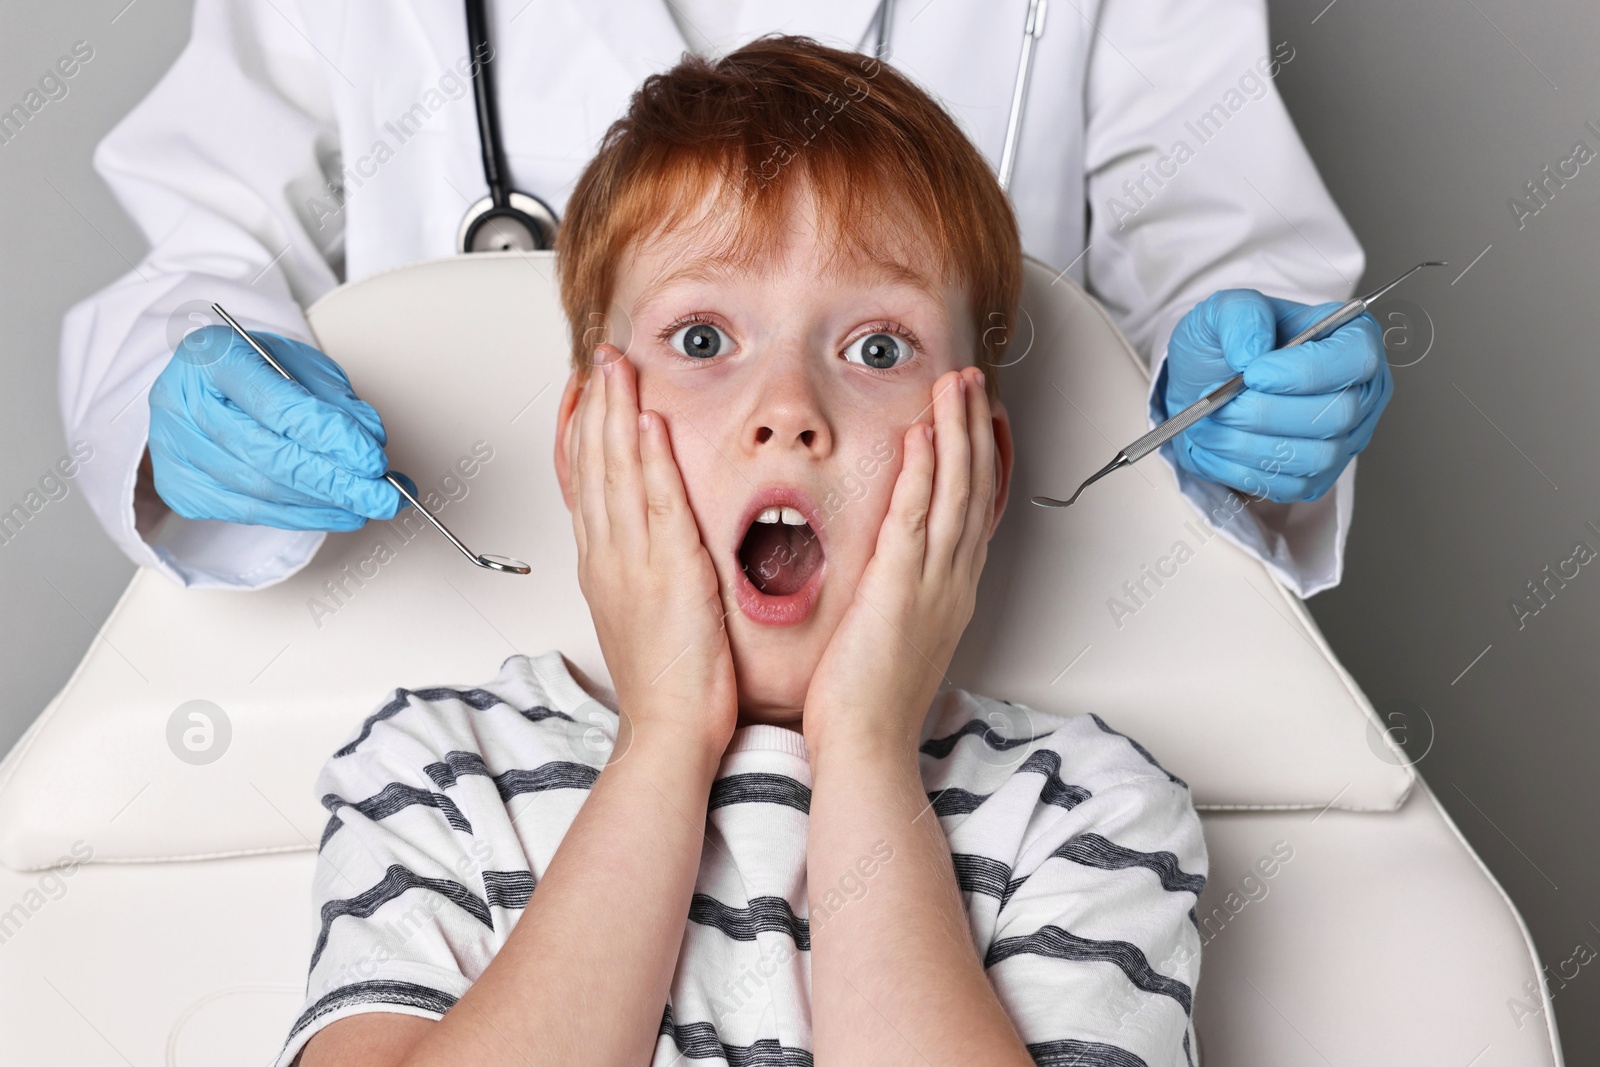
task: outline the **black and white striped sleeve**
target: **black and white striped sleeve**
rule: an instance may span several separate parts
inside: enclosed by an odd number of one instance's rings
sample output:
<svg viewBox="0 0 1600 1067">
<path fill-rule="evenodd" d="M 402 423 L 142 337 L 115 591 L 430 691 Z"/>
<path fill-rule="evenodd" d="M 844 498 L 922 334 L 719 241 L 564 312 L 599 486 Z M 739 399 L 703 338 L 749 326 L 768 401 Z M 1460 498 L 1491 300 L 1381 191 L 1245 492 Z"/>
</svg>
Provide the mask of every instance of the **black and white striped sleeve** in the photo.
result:
<svg viewBox="0 0 1600 1067">
<path fill-rule="evenodd" d="M 276 1064 L 288 1067 L 314 1033 L 342 1017 L 375 1010 L 439 1019 L 461 997 L 491 961 L 533 893 L 535 878 L 526 848 L 551 852 L 598 772 L 569 755 L 562 731 L 576 727 L 564 713 L 541 706 L 520 680 L 504 675 L 480 689 L 397 690 L 325 765 L 316 787 L 329 814 L 314 875 L 312 939 L 306 999 Z M 514 826 L 508 802 L 529 817 Z M 506 738 L 520 738 L 510 750 Z"/>
<path fill-rule="evenodd" d="M 472 826 L 457 801 L 430 781 L 423 769 L 438 758 L 434 748 L 416 736 L 416 709 L 404 705 L 363 724 L 365 735 L 327 763 L 317 781 L 317 791 L 330 815 L 322 836 L 313 881 L 313 922 L 306 998 L 278 1063 L 288 1067 L 314 1033 L 343 1017 L 373 1010 L 440 1018 L 471 985 L 460 969 L 448 964 L 464 933 L 488 921 L 475 857 L 467 850 L 472 838 L 456 828 Z"/>
<path fill-rule="evenodd" d="M 1062 716 L 950 689 L 934 709 L 932 733 L 920 748 L 930 804 L 947 836 L 976 946 L 996 994 L 1038 1064 L 1056 1067 L 1195 1067 L 1191 1020 L 1201 944 L 1193 915 L 1208 867 L 1200 823 L 1185 783 L 1160 765 L 1149 751 L 1093 714 Z"/>
<path fill-rule="evenodd" d="M 1194 923 L 1194 910 L 1205 884 L 1205 847 L 1187 789 L 1164 778 L 1141 775 L 1097 793 L 1067 817 L 1043 810 L 1043 828 L 1014 868 L 984 962 L 990 978 L 1038 1064 L 1193 1066 L 1192 1023 L 1195 983 L 1200 975 L 1200 937 Z"/>
</svg>

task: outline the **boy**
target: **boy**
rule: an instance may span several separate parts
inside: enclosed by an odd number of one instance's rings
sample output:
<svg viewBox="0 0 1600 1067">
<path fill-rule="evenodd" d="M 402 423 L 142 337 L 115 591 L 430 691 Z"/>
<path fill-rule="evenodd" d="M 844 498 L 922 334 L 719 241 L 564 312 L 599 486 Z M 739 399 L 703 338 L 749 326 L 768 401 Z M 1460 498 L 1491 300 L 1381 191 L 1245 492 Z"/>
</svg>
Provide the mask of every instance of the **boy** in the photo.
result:
<svg viewBox="0 0 1600 1067">
<path fill-rule="evenodd" d="M 318 784 L 330 811 L 314 887 L 320 909 L 306 1002 L 278 1064 L 810 1064 L 1191 1065 L 1196 1061 L 1191 1019 L 1199 940 L 1192 909 L 1204 884 L 1206 852 L 1186 785 L 1094 715 L 1051 716 L 940 685 L 971 612 L 989 538 L 1006 504 L 1012 465 L 1010 429 L 994 377 L 1020 287 L 1021 252 L 1010 208 L 980 155 L 934 102 L 890 68 L 798 38 L 762 39 L 713 64 L 694 58 L 644 84 L 575 188 L 559 240 L 563 300 L 574 332 L 574 370 L 561 403 L 554 457 L 577 540 L 580 577 L 616 692 L 591 696 L 557 653 L 511 657 L 482 689 L 398 691 L 329 762 Z"/>
</svg>

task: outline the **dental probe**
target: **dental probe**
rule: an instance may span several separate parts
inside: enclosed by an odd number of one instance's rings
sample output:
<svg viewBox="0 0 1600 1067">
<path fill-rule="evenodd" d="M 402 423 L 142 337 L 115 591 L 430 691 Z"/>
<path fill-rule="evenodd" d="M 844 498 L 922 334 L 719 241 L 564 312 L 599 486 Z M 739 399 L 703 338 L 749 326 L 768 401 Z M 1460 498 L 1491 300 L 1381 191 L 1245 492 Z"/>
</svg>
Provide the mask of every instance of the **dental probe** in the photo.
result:
<svg viewBox="0 0 1600 1067">
<path fill-rule="evenodd" d="M 1147 455 L 1232 399 L 1245 389 L 1242 371 L 1221 384 L 1120 451 L 1112 461 L 1082 483 L 1069 499 L 1065 501 L 1046 496 L 1033 496 L 1032 502 L 1041 507 L 1062 508 L 1073 504 L 1087 487 L 1113 471 L 1130 465 Z M 1370 293 L 1350 300 L 1333 312 L 1314 323 L 1278 349 L 1288 349 L 1314 339 L 1341 326 L 1368 310 L 1369 306 L 1423 267 L 1448 265 L 1441 261 L 1428 261 L 1416 265 L 1398 277 Z"/>
<path fill-rule="evenodd" d="M 473 552 L 465 545 L 402 484 L 392 470 L 382 476 L 401 493 L 403 497 L 458 549 L 478 566 L 502 572 L 525 575 L 531 572 L 531 566 L 511 557 L 489 554 L 480 555 Z M 298 381 L 285 368 L 218 303 L 213 302 L 210 307 L 257 352 L 274 370 L 290 381 Z"/>
</svg>

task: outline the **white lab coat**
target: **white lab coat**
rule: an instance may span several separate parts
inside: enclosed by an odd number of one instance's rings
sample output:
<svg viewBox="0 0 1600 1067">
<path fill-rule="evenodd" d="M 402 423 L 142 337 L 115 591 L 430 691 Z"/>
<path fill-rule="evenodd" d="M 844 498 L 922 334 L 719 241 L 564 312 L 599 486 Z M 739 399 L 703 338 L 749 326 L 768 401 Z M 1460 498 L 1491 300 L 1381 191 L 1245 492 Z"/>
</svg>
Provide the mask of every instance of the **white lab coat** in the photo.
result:
<svg viewBox="0 0 1600 1067">
<path fill-rule="evenodd" d="M 166 76 L 99 145 L 94 164 L 152 246 L 136 269 L 71 309 L 64 322 L 59 390 L 67 436 L 95 447 L 79 479 L 100 521 L 129 556 L 187 585 L 250 588 L 276 583 L 306 565 L 325 535 L 175 518 L 158 545 L 145 544 L 134 528 L 133 487 L 149 424 L 145 393 L 171 354 L 175 312 L 216 299 L 252 326 L 311 341 L 302 309 L 342 282 L 417 260 L 450 255 L 464 209 L 485 194 L 467 67 L 463 6 L 448 0 L 197 0 L 191 41 Z M 1026 250 L 1082 281 L 1107 307 L 1158 375 L 1171 329 L 1194 304 L 1219 288 L 1247 287 L 1308 303 L 1349 297 L 1365 266 L 1361 249 L 1330 199 L 1268 78 L 1273 57 L 1293 63 L 1294 39 L 1269 41 L 1264 0 L 1056 0 L 1038 47 L 1012 190 Z M 503 0 L 489 4 L 501 125 L 513 183 L 562 209 L 582 167 L 643 78 L 678 61 L 686 42 L 663 0 Z M 987 158 L 999 158 L 1028 0 L 903 0 L 893 6 L 892 61 L 943 101 Z M 1338 583 L 1353 501 L 1354 462 L 1319 501 L 1245 510 L 1220 528 L 1304 597 Z M 745 0 L 736 27 L 699 29 L 725 47 L 777 30 L 851 47 L 867 42 L 876 0 Z M 1179 472 L 1184 493 L 1211 522 L 1226 489 Z"/>
</svg>

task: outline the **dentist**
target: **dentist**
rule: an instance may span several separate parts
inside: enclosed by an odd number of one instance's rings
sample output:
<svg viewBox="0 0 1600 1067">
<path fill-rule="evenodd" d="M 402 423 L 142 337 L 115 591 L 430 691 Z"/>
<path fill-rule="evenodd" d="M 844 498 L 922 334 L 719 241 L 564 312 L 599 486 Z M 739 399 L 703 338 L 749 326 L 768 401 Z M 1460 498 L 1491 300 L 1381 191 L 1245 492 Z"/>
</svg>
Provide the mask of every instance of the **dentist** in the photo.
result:
<svg viewBox="0 0 1600 1067">
<path fill-rule="evenodd" d="M 797 33 L 882 56 L 940 97 L 990 159 L 999 160 L 1030 0 L 809 0 L 503 0 L 490 4 L 477 48 L 468 39 L 472 6 L 432 0 L 196 0 L 191 40 L 167 74 L 98 146 L 94 164 L 151 245 L 138 267 L 69 311 L 61 340 L 60 397 L 68 439 L 89 441 L 100 458 L 79 477 L 99 521 L 129 556 L 187 586 L 253 588 L 277 583 L 307 564 L 327 532 L 394 516 L 400 495 L 385 482 L 384 426 L 334 362 L 315 348 L 302 309 L 340 284 L 410 262 L 450 255 L 489 185 L 472 78 L 491 59 L 506 184 L 558 218 L 575 178 L 638 83 L 690 49 L 713 56 L 767 32 Z M 1272 82 L 1297 56 L 1293 39 L 1269 40 L 1264 0 L 1058 0 L 1038 41 L 1010 190 L 1027 252 L 1068 273 L 1103 303 L 1151 368 L 1150 417 L 1160 420 L 1242 369 L 1246 392 L 1162 449 L 1195 508 L 1304 597 L 1338 583 L 1353 504 L 1355 463 L 1393 389 L 1378 327 L 1368 315 L 1292 352 L 1271 352 L 1332 302 L 1347 299 L 1364 271 L 1363 253 L 1316 173 Z M 304 387 L 282 380 L 219 327 L 195 328 L 214 299 L 262 334 Z"/>
</svg>

